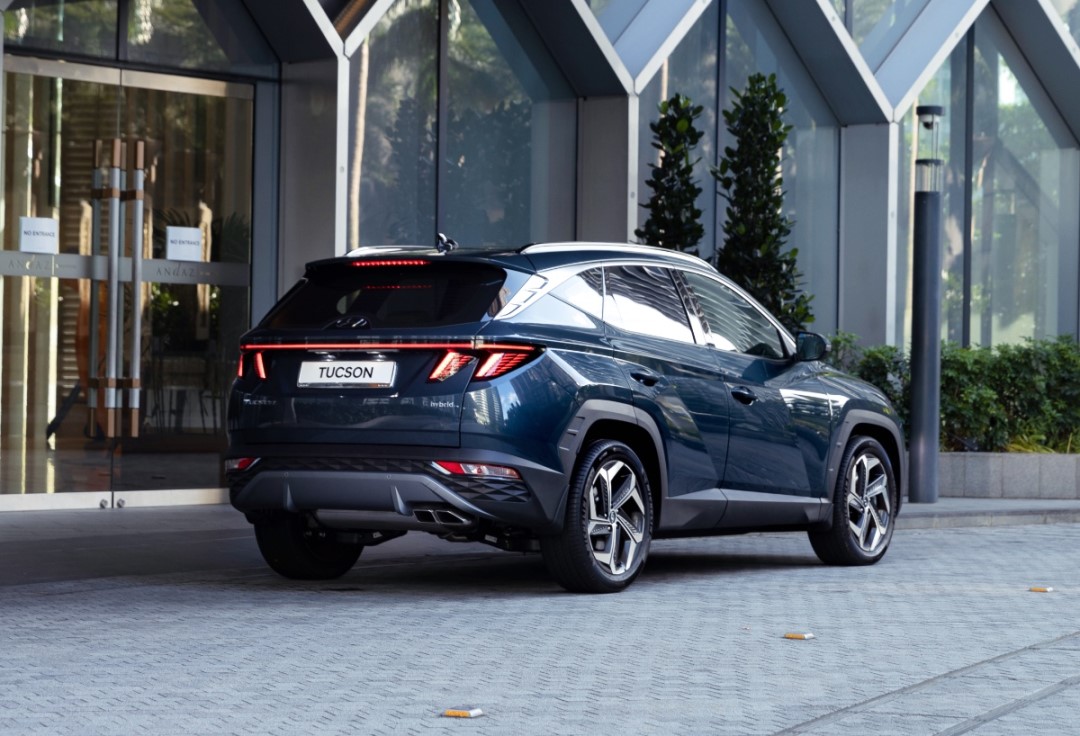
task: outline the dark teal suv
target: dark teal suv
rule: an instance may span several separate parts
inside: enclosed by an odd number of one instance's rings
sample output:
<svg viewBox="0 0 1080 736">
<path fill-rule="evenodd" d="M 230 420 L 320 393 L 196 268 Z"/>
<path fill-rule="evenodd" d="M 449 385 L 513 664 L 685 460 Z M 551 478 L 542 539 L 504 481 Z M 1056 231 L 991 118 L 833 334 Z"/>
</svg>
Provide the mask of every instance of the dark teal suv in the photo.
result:
<svg viewBox="0 0 1080 736">
<path fill-rule="evenodd" d="M 643 246 L 566 243 L 532 245 L 516 250 L 457 250 L 393 247 L 360 249 L 346 256 L 310 263 L 303 278 L 242 341 L 239 369 L 229 402 L 229 448 L 225 463 L 232 503 L 252 521 L 260 550 L 273 570 L 289 578 L 329 579 L 348 572 L 363 549 L 415 530 L 452 541 L 480 541 L 511 551 L 540 551 L 557 582 L 573 591 L 612 592 L 628 586 L 645 565 L 651 539 L 771 530 L 806 530 L 820 559 L 831 564 L 869 564 L 886 554 L 902 498 L 906 456 L 895 412 L 879 390 L 823 364 L 828 343 L 813 332 L 792 336 L 752 299 L 699 258 Z"/>
</svg>

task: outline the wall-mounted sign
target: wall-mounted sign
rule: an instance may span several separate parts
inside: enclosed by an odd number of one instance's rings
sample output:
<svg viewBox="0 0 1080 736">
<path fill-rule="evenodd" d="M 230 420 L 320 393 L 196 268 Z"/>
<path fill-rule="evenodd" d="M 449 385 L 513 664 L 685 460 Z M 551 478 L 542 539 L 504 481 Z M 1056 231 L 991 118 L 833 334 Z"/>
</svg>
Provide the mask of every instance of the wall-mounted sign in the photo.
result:
<svg viewBox="0 0 1080 736">
<path fill-rule="evenodd" d="M 19 250 L 25 252 L 48 254 L 54 255 L 58 253 L 58 221 L 50 218 L 19 217 Z"/>
<path fill-rule="evenodd" d="M 194 261 L 204 261 L 203 254 L 202 233 L 199 228 L 167 226 L 166 231 L 166 259 L 171 260 Z"/>
</svg>

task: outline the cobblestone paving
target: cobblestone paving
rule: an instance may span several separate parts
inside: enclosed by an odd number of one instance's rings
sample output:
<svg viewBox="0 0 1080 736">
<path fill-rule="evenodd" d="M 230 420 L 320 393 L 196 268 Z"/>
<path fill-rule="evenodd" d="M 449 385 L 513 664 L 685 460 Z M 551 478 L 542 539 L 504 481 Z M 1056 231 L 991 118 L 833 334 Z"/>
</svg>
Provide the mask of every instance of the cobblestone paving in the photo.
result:
<svg viewBox="0 0 1080 736">
<path fill-rule="evenodd" d="M 487 552 L 398 561 L 386 556 L 363 563 L 339 581 L 306 585 L 291 583 L 245 564 L 234 569 L 0 586 L 0 734 L 14 734 L 735 734 L 1078 734 L 1080 698 L 1080 525 L 903 531 L 882 563 L 870 568 L 828 568 L 818 564 L 803 534 L 765 535 L 656 543 L 645 574 L 625 594 L 581 597 L 561 592 L 548 578 L 538 558 Z M 473 721 L 441 718 L 441 709 L 478 706 L 486 713 Z M 811 641 L 784 640 L 791 631 L 815 633 Z M 1032 585 L 1052 585 L 1053 593 L 1029 593 Z"/>
</svg>

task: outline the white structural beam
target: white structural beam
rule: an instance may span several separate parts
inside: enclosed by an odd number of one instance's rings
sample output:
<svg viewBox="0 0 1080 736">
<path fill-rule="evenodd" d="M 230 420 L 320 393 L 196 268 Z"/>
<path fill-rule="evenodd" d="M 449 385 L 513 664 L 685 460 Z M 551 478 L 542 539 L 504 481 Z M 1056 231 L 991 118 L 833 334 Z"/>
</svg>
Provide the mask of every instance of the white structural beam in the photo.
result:
<svg viewBox="0 0 1080 736">
<path fill-rule="evenodd" d="M 864 60 L 829 0 L 766 0 L 766 2 L 833 111 L 841 125 L 870 124 L 892 121 L 893 108 L 873 73 Z"/>
<path fill-rule="evenodd" d="M 991 5 L 998 14 L 1037 78 L 1046 91 L 1076 140 L 1080 141 L 1080 84 L 1080 49 L 1050 0 L 991 0 Z"/>
<path fill-rule="evenodd" d="M 389 10 L 396 0 L 373 0 L 375 1 L 357 5 L 359 18 L 350 20 L 355 24 L 345 39 L 343 52 L 346 57 L 351 57 L 373 30 L 375 26 Z"/>
<path fill-rule="evenodd" d="M 528 17 L 578 97 L 610 96 L 633 92 L 633 78 L 606 34 L 584 0 L 517 0 L 521 8 Z M 501 0 L 490 0 L 499 6 Z"/>
<path fill-rule="evenodd" d="M 609 29 L 618 34 L 614 39 L 614 47 L 633 79 L 633 92 L 640 94 L 697 20 L 714 0 L 646 0 L 638 6 L 627 4 L 627 8 L 636 11 L 631 15 L 614 19 L 619 22 Z"/>
<path fill-rule="evenodd" d="M 930 0 L 877 70 L 876 77 L 893 108 L 893 120 L 898 120 L 906 114 L 917 96 L 940 66 L 949 56 L 991 0 Z M 1026 6 L 1036 5 L 1030 0 L 1020 0 Z"/>
</svg>

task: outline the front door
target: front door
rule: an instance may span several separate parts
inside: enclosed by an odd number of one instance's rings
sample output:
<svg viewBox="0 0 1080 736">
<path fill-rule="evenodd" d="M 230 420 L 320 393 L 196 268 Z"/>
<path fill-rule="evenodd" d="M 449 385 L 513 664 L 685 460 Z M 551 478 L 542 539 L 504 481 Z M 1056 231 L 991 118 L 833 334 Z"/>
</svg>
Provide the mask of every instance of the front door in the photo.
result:
<svg viewBox="0 0 1080 736">
<path fill-rule="evenodd" d="M 224 445 L 224 396 L 233 375 L 239 335 L 248 327 L 251 201 L 252 99 L 251 87 L 8 56 L 4 67 L 3 234 L 0 276 L 0 494 L 220 488 L 219 454 Z"/>
</svg>

